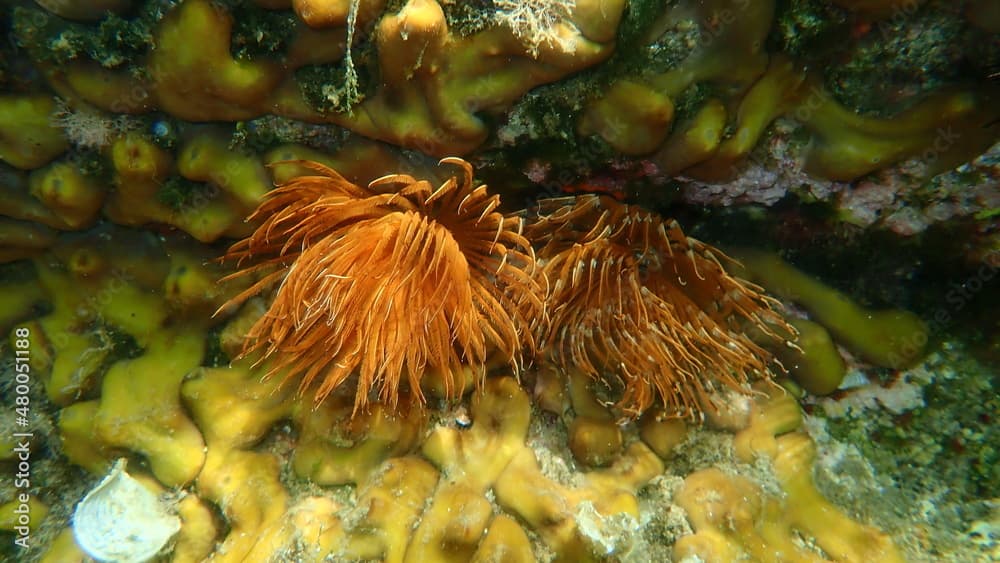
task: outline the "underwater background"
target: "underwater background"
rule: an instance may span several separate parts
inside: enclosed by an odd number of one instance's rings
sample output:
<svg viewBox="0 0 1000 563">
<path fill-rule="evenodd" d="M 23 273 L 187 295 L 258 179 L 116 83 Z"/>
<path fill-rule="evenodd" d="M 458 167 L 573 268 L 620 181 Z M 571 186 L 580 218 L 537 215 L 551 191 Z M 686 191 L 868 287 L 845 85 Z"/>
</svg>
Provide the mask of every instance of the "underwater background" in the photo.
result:
<svg viewBox="0 0 1000 563">
<path fill-rule="evenodd" d="M 0 331 L 0 561 L 1000 561 L 1000 64 L 1000 3 L 981 0 L 0 0 Z"/>
</svg>

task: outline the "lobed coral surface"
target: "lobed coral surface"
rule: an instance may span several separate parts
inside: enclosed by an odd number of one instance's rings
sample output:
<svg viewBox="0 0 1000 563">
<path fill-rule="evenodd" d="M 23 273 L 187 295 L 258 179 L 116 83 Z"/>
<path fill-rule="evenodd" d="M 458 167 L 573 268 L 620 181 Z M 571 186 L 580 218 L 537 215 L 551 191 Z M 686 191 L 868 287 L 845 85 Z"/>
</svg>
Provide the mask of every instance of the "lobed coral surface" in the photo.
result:
<svg viewBox="0 0 1000 563">
<path fill-rule="evenodd" d="M 173 561 L 491 561 L 974 560 L 997 556 L 994 407 L 996 340 L 986 329 L 952 340 L 959 320 L 997 324 L 989 298 L 1000 258 L 996 23 L 987 2 L 654 0 L 482 2 L 420 0 L 72 1 L 11 2 L 0 18 L 12 41 L 0 46 L 0 323 L 4 330 L 1 428 L 15 426 L 15 401 L 30 400 L 30 486 L 0 485 L 0 557 L 47 561 L 86 561 L 72 534 L 72 508 L 120 459 L 183 523 L 157 559 Z M 0 470 L 18 472 L 19 441 L 0 435 Z M 14 384 L 18 364 L 31 367 L 26 395 Z M 692 237 L 717 241 L 742 264 Z M 12 542 L 30 535 L 28 552 Z M 872 506 L 884 494 L 893 508 Z"/>
</svg>

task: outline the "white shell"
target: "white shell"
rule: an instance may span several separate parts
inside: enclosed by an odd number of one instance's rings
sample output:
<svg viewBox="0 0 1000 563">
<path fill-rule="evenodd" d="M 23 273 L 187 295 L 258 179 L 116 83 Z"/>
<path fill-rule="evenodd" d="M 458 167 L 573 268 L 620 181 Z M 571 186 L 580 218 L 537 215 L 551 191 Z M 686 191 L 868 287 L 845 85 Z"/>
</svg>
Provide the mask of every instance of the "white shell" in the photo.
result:
<svg viewBox="0 0 1000 563">
<path fill-rule="evenodd" d="M 88 555 L 102 562 L 139 563 L 152 559 L 180 529 L 181 521 L 159 497 L 125 472 L 126 460 L 118 459 L 110 473 L 77 505 L 73 518 L 73 531 L 76 542 Z"/>
</svg>

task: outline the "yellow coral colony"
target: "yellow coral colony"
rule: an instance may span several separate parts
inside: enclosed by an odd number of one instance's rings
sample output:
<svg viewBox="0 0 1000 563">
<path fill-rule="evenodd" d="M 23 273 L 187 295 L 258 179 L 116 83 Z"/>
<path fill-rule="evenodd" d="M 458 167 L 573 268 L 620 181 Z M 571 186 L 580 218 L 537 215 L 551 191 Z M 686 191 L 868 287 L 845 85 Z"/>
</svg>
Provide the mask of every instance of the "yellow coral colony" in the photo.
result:
<svg viewBox="0 0 1000 563">
<path fill-rule="evenodd" d="M 770 463 L 781 495 L 768 494 L 746 477 L 731 474 L 714 467 L 697 471 L 687 476 L 673 500 L 686 511 L 694 533 L 678 539 L 673 549 L 673 559 L 680 561 L 869 561 L 896 563 L 904 561 L 898 549 L 886 534 L 872 527 L 856 522 L 820 494 L 812 477 L 812 465 L 816 455 L 815 445 L 802 428 L 802 414 L 794 399 L 788 394 L 770 388 L 750 405 L 749 420 L 738 431 L 733 442 L 736 458 L 746 464 L 761 459 Z"/>
<path fill-rule="evenodd" d="M 320 175 L 298 177 L 269 193 L 251 219 L 263 221 L 254 234 L 232 247 L 226 257 L 240 262 L 253 258 L 257 263 L 234 275 L 266 272 L 262 279 L 227 305 L 236 304 L 281 281 L 270 310 L 250 329 L 245 353 L 263 352 L 265 357 L 274 356 L 271 373 L 288 368 L 285 378 L 298 378 L 300 391 L 319 380 L 315 396 L 319 402 L 357 371 L 356 411 L 365 407 L 373 389 L 381 402 L 394 406 L 405 387 L 422 403 L 421 378 L 433 369 L 447 397 L 459 396 L 465 389 L 463 366 L 472 366 L 481 376 L 489 354 L 494 353 L 516 366 L 523 348 L 532 349 L 531 323 L 541 315 L 540 285 L 533 279 L 534 257 L 528 240 L 521 234 L 521 219 L 496 212 L 500 198 L 488 194 L 485 186 L 473 186 L 471 165 L 455 157 L 441 161 L 460 168 L 461 178 L 453 177 L 439 187 L 398 173 L 375 180 L 366 189 L 350 183 L 335 171 L 317 163 L 300 162 Z"/>
<path fill-rule="evenodd" d="M 93 63 L 79 63 L 51 71 L 49 78 L 58 89 L 103 109 L 139 113 L 159 109 L 186 120 L 199 121 L 248 119 L 269 113 L 307 121 L 336 124 L 370 137 L 438 156 L 467 153 L 485 141 L 490 130 L 476 113 L 507 107 L 533 87 L 551 82 L 606 60 L 613 53 L 615 33 L 626 2 L 622 0 L 580 0 L 568 19 L 557 26 L 558 44 L 545 43 L 533 50 L 510 29 L 495 26 L 465 37 L 450 30 L 440 3 L 432 0 L 408 0 L 394 13 L 386 13 L 374 24 L 381 86 L 352 112 L 321 112 L 308 105 L 290 72 L 307 64 L 329 63 L 344 58 L 344 36 L 348 26 L 364 27 L 382 8 L 379 2 L 360 1 L 355 21 L 349 23 L 349 0 L 295 1 L 292 6 L 307 27 L 299 30 L 282 65 L 270 59 L 236 60 L 229 51 L 234 22 L 230 13 L 206 0 L 186 0 L 168 13 L 157 30 L 149 63 L 149 79 L 140 79 L 125 73 L 106 70 Z"/>
<path fill-rule="evenodd" d="M 769 0 L 686 0 L 672 3 L 661 16 L 660 30 L 697 21 L 705 39 L 676 66 L 664 72 L 620 76 L 598 97 L 589 101 L 577 122 L 577 132 L 583 135 L 597 135 L 622 154 L 647 155 L 667 175 L 679 174 L 708 182 L 732 181 L 744 167 L 752 149 L 759 144 L 771 123 L 783 115 L 800 121 L 812 139 L 803 152 L 805 170 L 813 176 L 850 182 L 893 163 L 920 156 L 932 147 L 942 128 L 958 131 L 955 142 L 940 144 L 929 164 L 932 175 L 963 164 L 989 148 L 996 140 L 997 107 L 995 88 L 981 85 L 938 89 L 890 119 L 861 114 L 837 101 L 814 70 L 784 53 L 770 53 L 764 48 L 775 23 L 776 2 Z M 910 12 L 921 3 L 916 0 L 840 0 L 835 3 L 871 18 Z M 691 85 L 713 84 L 712 94 L 691 116 L 674 125 L 674 105 Z M 718 25 L 727 18 L 734 18 L 736 25 Z"/>
<path fill-rule="evenodd" d="M 551 1 L 567 8 L 541 39 L 505 24 L 465 30 L 451 19 L 459 2 L 424 0 L 257 0 L 253 5 L 298 16 L 286 50 L 248 58 L 232 54 L 241 32 L 232 8 L 206 0 L 178 0 L 149 28 L 153 49 L 131 69 L 107 69 L 81 55 L 66 64 L 34 61 L 53 91 L 73 107 L 91 105 L 115 116 L 163 111 L 182 130 L 173 149 L 137 128 L 112 134 L 99 156 L 109 165 L 107 177 L 86 173 L 57 119 L 59 105 L 48 92 L 0 95 L 0 159 L 9 165 L 0 184 L 1 262 L 21 260 L 30 277 L 0 280 L 0 325 L 30 328 L 33 369 L 54 423 L 48 464 L 81 468 L 97 479 L 117 457 L 128 457 L 140 480 L 158 494 L 180 493 L 181 531 L 157 561 L 534 561 L 733 560 L 894 561 L 901 559 L 888 535 L 852 520 L 820 495 L 810 474 L 816 453 L 794 399 L 766 381 L 747 398 L 717 401 L 719 389 L 748 392 L 751 379 L 769 379 L 774 365 L 762 341 L 770 339 L 806 366 L 811 359 L 781 340 L 794 334 L 759 288 L 725 272 L 726 257 L 652 214 L 597 197 L 547 202 L 533 227 L 498 212 L 499 199 L 473 183 L 471 165 L 456 158 L 442 161 L 458 175 L 440 185 L 399 174 L 368 181 L 383 171 L 403 169 L 403 146 L 433 155 L 467 154 L 491 141 L 492 124 L 530 90 L 605 62 L 619 46 L 619 21 L 641 3 L 616 0 Z M 795 117 L 811 137 L 804 155 L 807 171 L 828 179 L 852 179 L 928 148 L 947 119 L 964 134 L 938 161 L 951 166 L 992 141 L 994 108 L 978 91 L 941 91 L 892 119 L 855 115 L 833 100 L 792 58 L 763 49 L 775 16 L 773 0 L 679 0 L 653 28 L 696 19 L 708 40 L 671 70 L 615 78 L 600 97 L 582 103 L 577 133 L 598 136 L 622 154 L 645 156 L 663 173 L 716 181 L 737 171 L 777 116 Z M 829 307 L 844 297 L 805 283 L 795 271 L 745 257 L 750 272 L 759 264 L 771 275 L 752 278 L 784 298 L 780 285 L 795 282 L 800 303 L 862 358 L 882 366 L 909 367 L 922 351 L 885 347 L 884 331 L 927 336 L 924 324 L 906 314 L 874 318 L 862 307 Z M 231 144 L 224 126 L 186 123 L 250 120 L 261 116 L 341 126 L 351 132 L 334 155 L 294 144 L 278 146 L 262 158 Z M 349 111 L 322 111 L 305 98 L 298 69 L 345 60 L 356 27 L 355 56 L 368 47 L 379 79 Z M 66 520 L 68 492 L 47 471 L 28 503 L 43 562 L 85 561 Z M 109 8 L 130 19 L 143 3 L 126 0 L 37 1 L 59 17 L 95 21 Z M 496 359 L 518 368 L 523 353 L 542 358 L 532 398 L 512 373 L 483 377 Z M 223 274 L 210 253 L 201 243 L 244 238 L 227 255 L 243 267 L 231 286 L 215 284 Z M 169 206 L 162 197 L 169 179 L 205 187 L 191 205 Z M 844 364 L 824 331 L 832 376 L 812 375 L 811 393 L 838 387 Z M 457 407 L 421 409 L 427 390 L 454 400 L 474 384 L 481 391 Z M 905 1 L 833 1 L 873 17 Z M 682 89 L 709 83 L 711 96 L 698 107 L 682 108 Z M 669 463 L 684 442 L 711 450 L 712 458 Z M 771 465 L 766 488 L 740 472 L 763 459 Z M 0 531 L 10 531 L 15 504 L 0 497 Z M 715 15 L 737 9 L 738 24 L 708 28 Z M 620 421 L 600 384 L 612 387 L 621 410 L 637 421 Z M 689 432 L 686 420 L 705 413 L 710 427 Z M 543 244 L 537 265 L 530 241 Z"/>
<path fill-rule="evenodd" d="M 618 405 L 635 416 L 660 399 L 673 415 L 695 417 L 705 408 L 714 408 L 709 396 L 722 386 L 744 391 L 750 379 L 770 377 L 771 355 L 743 333 L 749 325 L 778 340 L 770 325 L 784 329 L 781 334 L 795 333 L 775 311 L 776 301 L 764 295 L 759 287 L 729 275 L 719 262 L 728 258 L 717 249 L 685 236 L 676 222 L 667 223 L 656 215 L 605 197 L 586 196 L 575 199 L 555 199 L 541 202 L 540 218 L 529 227 L 529 236 L 545 245 L 538 253 L 551 286 L 549 323 L 542 328 L 539 340 L 559 365 L 575 367 L 595 378 L 608 371 L 619 376 L 624 390 Z"/>
<path fill-rule="evenodd" d="M 63 234 L 49 251 L 31 262 L 40 283 L 8 286 L 26 300 L 38 300 L 39 287 L 52 303 L 54 311 L 31 324 L 41 381 L 60 410 L 59 432 L 67 459 L 98 476 L 121 454 L 135 458 L 145 481 L 186 490 L 177 510 L 183 524 L 167 557 L 174 562 L 295 560 L 474 561 L 517 560 L 601 561 L 651 556 L 665 561 L 671 547 L 648 521 L 684 505 L 695 534 L 676 543 L 674 557 L 695 553 L 708 562 L 751 554 L 764 560 L 801 538 L 843 561 L 893 560 L 894 547 L 885 535 L 849 520 L 820 496 L 804 474 L 812 459 L 806 436 L 782 437 L 799 425 L 797 404 L 779 392 L 782 408 L 735 423 L 739 459 L 771 454 L 772 437 L 778 436 L 774 470 L 788 502 L 749 485 L 750 513 L 743 497 L 726 494 L 747 480 L 711 470 L 690 475 L 674 499 L 651 509 L 639 489 L 660 481 L 673 448 L 685 437 L 685 424 L 651 408 L 636 425 L 619 426 L 580 374 L 570 375 L 569 393 L 576 419 L 570 427 L 569 446 L 580 465 L 538 447 L 532 400 L 513 377 L 489 377 L 469 402 L 467 418 L 442 411 L 394 410 L 380 404 L 355 413 L 356 397 L 337 392 L 317 406 L 274 379 L 265 381 L 247 359 L 225 367 L 205 367 L 207 316 L 244 287 L 206 292 L 206 281 L 219 277 L 206 252 L 175 235 L 139 237 L 133 232 L 111 226 L 85 235 Z M 403 176 L 387 176 L 362 189 L 326 168 L 301 162 L 319 174 L 290 179 L 264 201 L 265 224 L 234 250 L 235 256 L 265 260 L 249 270 L 264 276 L 238 302 L 285 274 L 279 293 L 301 287 L 279 268 L 303 260 L 314 246 L 373 244 L 371 254 L 398 258 L 420 276 L 375 269 L 386 281 L 456 273 L 456 264 L 437 248 L 461 248 L 472 285 L 477 274 L 490 274 L 485 284 L 506 283 L 513 293 L 494 296 L 518 325 L 541 313 L 537 284 L 530 279 L 532 256 L 516 219 L 499 215 L 484 187 L 472 188 L 470 167 L 462 161 L 449 160 L 461 173 L 438 187 Z M 638 261 L 632 280 L 645 280 L 659 269 L 690 284 L 673 290 L 671 306 L 682 310 L 681 294 L 696 304 L 714 294 L 705 283 L 753 289 L 720 274 L 710 250 L 650 216 L 611 201 L 583 198 L 592 207 L 551 213 L 550 246 L 567 239 L 589 241 L 573 228 L 590 213 L 603 238 L 624 246 L 632 223 L 632 253 L 613 254 L 619 262 Z M 249 326 L 280 324 L 252 297 L 220 333 L 221 350 L 232 358 Z M 129 334 L 144 351 L 136 358 L 110 357 L 105 336 L 86 329 L 97 322 Z M 68 529 L 49 542 L 43 561 L 84 561 Z M 479 340 L 510 360 L 508 351 L 532 346 L 527 328 L 508 344 L 501 326 Z M 415 230 L 414 245 L 374 250 L 399 239 L 371 235 L 375 225 Z M 712 515 L 759 514 L 760 526 L 732 531 Z M 461 294 L 453 279 L 429 286 L 441 296 Z M 763 297 L 717 301 L 746 309 Z M 336 264 L 351 252 L 317 257 L 321 264 Z M 835 531 L 816 526 L 835 513 Z M 377 289 L 352 295 L 373 302 Z M 330 284 L 350 282 L 340 275 L 319 280 Z M 416 261 L 420 249 L 431 258 L 426 267 Z M 823 558 L 818 549 L 804 548 L 799 554 Z M 313 486 L 353 485 L 357 489 L 318 489 Z M 691 315 L 721 315 L 722 306 Z M 661 226 L 670 247 L 656 243 Z M 370 256 L 354 254 L 355 264 L 366 264 Z M 706 333 L 729 330 L 702 323 Z M 600 244 L 577 242 L 594 253 Z M 249 285 L 256 275 L 240 276 Z"/>
</svg>

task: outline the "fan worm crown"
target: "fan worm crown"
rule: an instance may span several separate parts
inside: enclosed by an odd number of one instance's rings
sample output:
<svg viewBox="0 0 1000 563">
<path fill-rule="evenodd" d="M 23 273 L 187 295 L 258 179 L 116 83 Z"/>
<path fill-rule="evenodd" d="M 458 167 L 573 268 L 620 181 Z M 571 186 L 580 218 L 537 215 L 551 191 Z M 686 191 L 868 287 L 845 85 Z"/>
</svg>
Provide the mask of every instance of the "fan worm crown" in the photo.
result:
<svg viewBox="0 0 1000 563">
<path fill-rule="evenodd" d="M 277 284 L 272 306 L 249 330 L 243 355 L 261 352 L 261 359 L 271 359 L 270 375 L 283 370 L 286 380 L 297 380 L 301 392 L 314 384 L 317 403 L 346 382 L 353 373 L 357 373 L 356 412 L 366 406 L 371 391 L 385 404 L 395 407 L 405 382 L 412 396 L 422 404 L 421 378 L 432 370 L 447 398 L 461 395 L 466 383 L 463 370 L 469 366 L 481 381 L 489 355 L 497 354 L 516 367 L 523 349 L 534 349 L 531 325 L 543 309 L 541 286 L 533 276 L 534 254 L 522 231 L 522 219 L 498 213 L 499 197 L 472 183 L 472 166 L 457 157 L 440 161 L 458 167 L 461 173 L 437 187 L 402 173 L 384 176 L 361 188 L 331 169 L 315 162 L 299 161 L 317 175 L 297 177 L 270 192 L 249 220 L 262 222 L 251 236 L 233 245 L 225 257 L 241 265 L 250 258 L 255 263 L 232 275 L 262 274 L 258 281 L 226 305 L 236 304 Z"/>
</svg>

